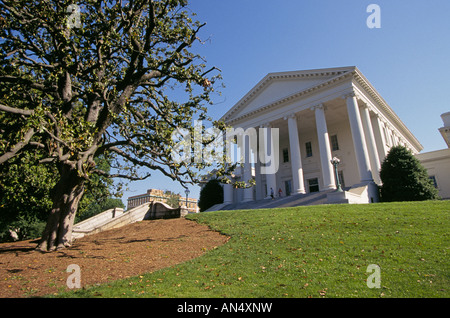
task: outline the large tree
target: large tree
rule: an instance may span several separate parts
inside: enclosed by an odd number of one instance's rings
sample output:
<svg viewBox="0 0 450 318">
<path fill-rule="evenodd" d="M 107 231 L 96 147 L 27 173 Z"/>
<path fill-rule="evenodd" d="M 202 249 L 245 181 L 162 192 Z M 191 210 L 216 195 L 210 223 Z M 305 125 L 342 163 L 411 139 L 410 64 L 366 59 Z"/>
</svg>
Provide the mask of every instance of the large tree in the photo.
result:
<svg viewBox="0 0 450 318">
<path fill-rule="evenodd" d="M 170 137 L 176 128 L 192 129 L 193 118 L 205 119 L 207 106 L 220 74 L 215 67 L 207 68 L 202 58 L 192 52 L 192 45 L 198 41 L 198 33 L 204 24 L 194 20 L 185 0 L 108 0 L 80 0 L 75 2 L 58 0 L 2 0 L 0 7 L 0 164 L 7 164 L 11 158 L 37 151 L 41 154 L 34 164 L 51 164 L 59 171 L 59 179 L 52 193 L 52 207 L 38 249 L 48 251 L 70 245 L 73 221 L 87 182 L 94 175 L 142 180 L 148 177 L 156 170 L 181 183 L 197 181 L 196 171 L 186 162 L 174 162 L 171 153 L 173 143 Z M 112 163 L 112 174 L 96 166 L 95 159 L 100 155 Z"/>
</svg>

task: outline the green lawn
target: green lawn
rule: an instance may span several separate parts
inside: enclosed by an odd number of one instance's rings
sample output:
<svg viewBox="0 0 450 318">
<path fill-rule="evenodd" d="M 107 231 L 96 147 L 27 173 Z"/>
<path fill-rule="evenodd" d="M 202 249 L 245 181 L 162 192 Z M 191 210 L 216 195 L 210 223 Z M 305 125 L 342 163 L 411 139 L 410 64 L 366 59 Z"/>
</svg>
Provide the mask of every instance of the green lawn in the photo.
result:
<svg viewBox="0 0 450 318">
<path fill-rule="evenodd" d="M 226 211 L 190 215 L 189 218 L 208 225 L 213 229 L 232 237 L 228 243 L 215 249 L 196 259 L 167 269 L 125 280 L 61 295 L 68 297 L 273 297 L 450 297 L 450 267 L 449 252 L 450 244 L 449 231 L 450 201 L 429 201 L 409 203 L 384 203 L 365 205 L 326 205 L 268 210 Z M 367 281 L 372 272 L 366 271 L 371 263 L 380 266 L 381 288 L 368 288 Z"/>
</svg>

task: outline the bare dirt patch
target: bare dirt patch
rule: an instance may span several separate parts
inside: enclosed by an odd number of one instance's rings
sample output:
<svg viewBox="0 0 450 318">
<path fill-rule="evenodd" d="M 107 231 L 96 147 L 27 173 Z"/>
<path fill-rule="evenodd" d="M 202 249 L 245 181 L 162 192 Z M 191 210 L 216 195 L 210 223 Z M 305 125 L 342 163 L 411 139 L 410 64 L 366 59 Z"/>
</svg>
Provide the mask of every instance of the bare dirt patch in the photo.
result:
<svg viewBox="0 0 450 318">
<path fill-rule="evenodd" d="M 66 281 L 70 274 L 65 271 L 70 264 L 79 264 L 81 271 L 81 286 L 83 287 L 134 276 L 178 264 L 200 256 L 208 250 L 225 243 L 229 238 L 211 230 L 206 226 L 184 219 L 166 220 L 144 221 L 128 225 L 121 228 L 107 231 L 76 240 L 71 247 L 58 251 L 47 253 L 35 251 L 36 241 L 26 241 L 0 244 L 0 297 L 4 298 L 17 297 L 31 297 L 42 296 L 67 290 Z"/>
</svg>

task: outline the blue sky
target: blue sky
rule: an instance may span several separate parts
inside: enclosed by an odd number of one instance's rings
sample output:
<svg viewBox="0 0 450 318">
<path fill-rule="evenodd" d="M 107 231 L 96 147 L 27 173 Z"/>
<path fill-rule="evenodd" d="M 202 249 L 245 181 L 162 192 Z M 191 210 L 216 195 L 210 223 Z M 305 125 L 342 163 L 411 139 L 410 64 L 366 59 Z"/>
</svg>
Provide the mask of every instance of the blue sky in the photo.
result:
<svg viewBox="0 0 450 318">
<path fill-rule="evenodd" d="M 437 129 L 442 126 L 441 114 L 450 111 L 450 0 L 444 0 L 388 0 L 382 1 L 342 0 L 192 0 L 188 8 L 197 13 L 197 19 L 207 23 L 199 35 L 206 43 L 195 47 L 195 51 L 205 57 L 209 66 L 216 66 L 222 70 L 223 82 L 226 86 L 222 90 L 222 96 L 215 97 L 216 105 L 212 106 L 209 113 L 214 119 L 218 119 L 268 73 L 273 72 L 348 66 L 357 66 L 422 144 L 425 152 L 447 147 Z M 153 177 L 141 182 L 132 182 L 122 198 L 125 203 L 128 196 L 144 193 L 149 188 L 168 189 L 184 195 L 184 189 L 178 184 L 156 173 Z M 381 28 L 368 28 L 366 21 L 370 14 L 366 10 L 369 4 L 377 4 L 381 10 Z M 191 197 L 199 198 L 199 186 L 191 186 Z"/>
</svg>

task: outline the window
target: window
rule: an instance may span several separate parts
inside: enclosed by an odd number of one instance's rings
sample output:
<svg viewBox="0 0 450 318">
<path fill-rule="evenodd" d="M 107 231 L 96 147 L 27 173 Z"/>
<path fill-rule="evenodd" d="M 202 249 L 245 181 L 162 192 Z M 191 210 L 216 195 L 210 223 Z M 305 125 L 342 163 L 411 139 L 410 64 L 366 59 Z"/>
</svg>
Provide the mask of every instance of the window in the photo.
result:
<svg viewBox="0 0 450 318">
<path fill-rule="evenodd" d="M 309 190 L 309 192 L 319 192 L 319 187 L 318 178 L 307 179 Z"/>
<path fill-rule="evenodd" d="M 438 183 L 437 185 L 436 177 L 434 176 L 429 176 L 429 179 L 432 180 L 433 184 L 436 189 L 438 188 Z"/>
<path fill-rule="evenodd" d="M 330 141 L 332 150 L 333 151 L 339 150 L 339 146 L 338 142 L 337 135 L 333 135 L 330 137 Z"/>
<path fill-rule="evenodd" d="M 287 180 L 286 182 L 285 180 L 285 186 L 286 196 L 289 196 L 291 192 L 291 180 Z"/>
<path fill-rule="evenodd" d="M 311 142 L 306 142 L 305 147 L 306 145 L 306 157 L 312 157 L 312 147 Z"/>
<path fill-rule="evenodd" d="M 283 151 L 283 161 L 284 163 L 289 162 L 289 155 L 288 148 L 284 148 Z"/>
</svg>

